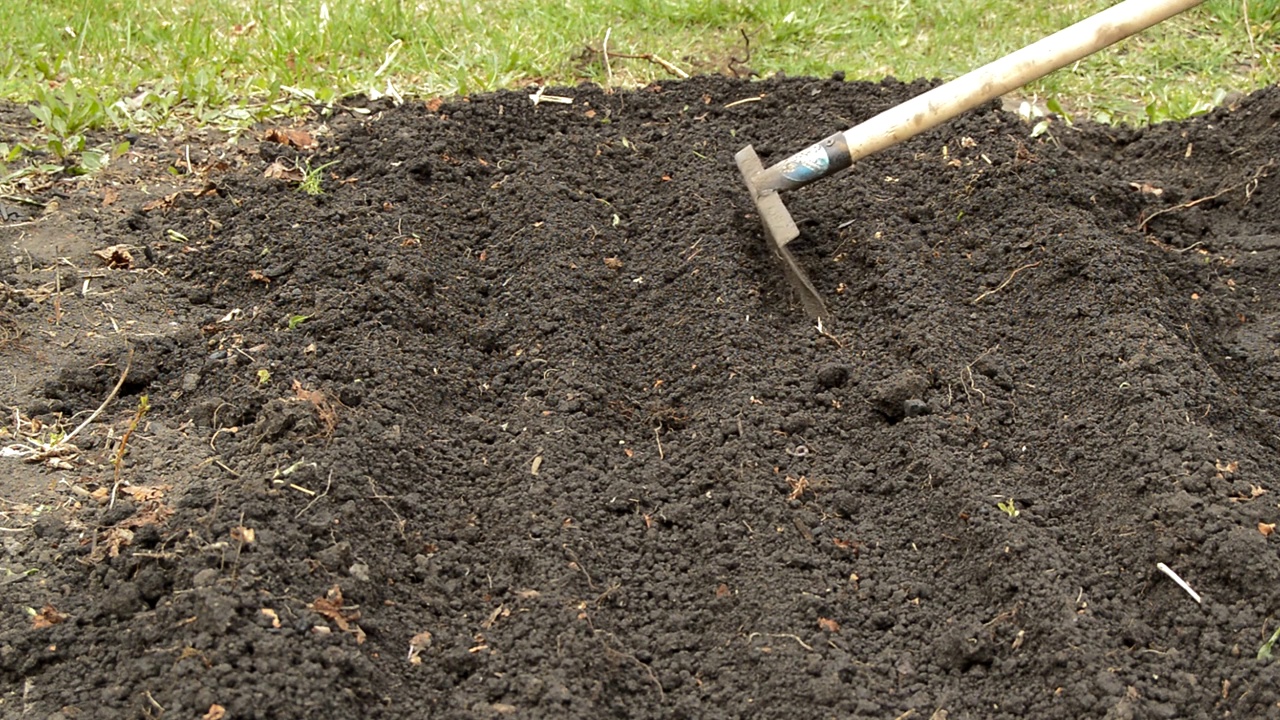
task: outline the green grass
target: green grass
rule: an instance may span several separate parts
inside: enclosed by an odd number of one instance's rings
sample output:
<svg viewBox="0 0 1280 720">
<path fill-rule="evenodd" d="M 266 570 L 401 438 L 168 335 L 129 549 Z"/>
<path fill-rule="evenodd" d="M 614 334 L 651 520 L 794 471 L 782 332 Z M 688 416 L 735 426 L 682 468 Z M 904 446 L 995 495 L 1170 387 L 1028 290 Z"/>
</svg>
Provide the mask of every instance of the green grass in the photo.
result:
<svg viewBox="0 0 1280 720">
<path fill-rule="evenodd" d="M 864 0 L 584 0 L 572 3 L 552 0 L 46 0 L 6 3 L 0 35 L 0 97 L 47 108 L 41 120 L 51 135 L 74 140 L 87 130 L 110 126 L 145 130 L 195 124 L 240 127 L 256 119 L 301 111 L 311 103 L 329 103 L 353 92 L 397 92 L 405 96 L 469 94 L 538 81 L 565 84 L 587 81 L 624 86 L 670 77 L 660 65 L 642 60 L 612 59 L 609 74 L 599 56 L 584 52 L 588 45 L 598 50 L 608 30 L 611 52 L 656 54 L 691 73 L 728 73 L 732 58 L 745 59 L 744 33 L 750 40 L 749 68 L 761 74 L 826 75 L 841 69 L 852 79 L 935 77 L 951 78 L 1112 4 L 1103 0 L 1044 4 L 1002 0 Z M 1202 6 L 1030 86 L 1027 91 L 1089 116 L 1133 122 L 1183 117 L 1203 110 L 1230 91 L 1245 92 L 1280 80 L 1275 54 L 1280 45 L 1280 0 L 1213 0 Z"/>
</svg>

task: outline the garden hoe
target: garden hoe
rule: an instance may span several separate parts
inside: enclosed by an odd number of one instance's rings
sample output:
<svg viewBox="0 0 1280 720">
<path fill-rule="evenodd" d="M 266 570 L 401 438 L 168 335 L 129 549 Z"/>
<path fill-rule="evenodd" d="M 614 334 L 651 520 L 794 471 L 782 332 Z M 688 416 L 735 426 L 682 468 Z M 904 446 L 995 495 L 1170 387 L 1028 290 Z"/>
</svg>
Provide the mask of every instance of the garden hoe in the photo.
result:
<svg viewBox="0 0 1280 720">
<path fill-rule="evenodd" d="M 848 130 L 831 135 L 765 170 L 753 146 L 746 146 L 734 157 L 756 206 L 772 248 L 781 259 L 787 277 L 799 295 L 806 312 L 820 320 L 826 317 L 825 303 L 787 246 L 800 232 L 778 193 L 802 187 L 850 166 L 856 160 L 889 147 L 1160 22 L 1198 4 L 1204 0 L 1127 0 L 888 110 Z"/>
</svg>

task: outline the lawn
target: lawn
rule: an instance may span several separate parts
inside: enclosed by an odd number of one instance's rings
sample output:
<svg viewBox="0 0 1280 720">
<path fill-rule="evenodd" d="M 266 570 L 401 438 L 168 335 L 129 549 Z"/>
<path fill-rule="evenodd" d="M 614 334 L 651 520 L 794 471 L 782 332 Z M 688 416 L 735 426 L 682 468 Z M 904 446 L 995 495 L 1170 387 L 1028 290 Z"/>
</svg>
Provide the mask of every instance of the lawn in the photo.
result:
<svg viewBox="0 0 1280 720">
<path fill-rule="evenodd" d="M 108 126 L 142 130 L 198 124 L 239 127 L 264 117 L 294 113 L 356 93 L 425 97 L 469 94 L 536 83 L 632 86 L 682 73 L 827 75 L 839 69 L 852 79 L 954 77 L 1112 4 L 1093 0 L 1038 7 L 1013 0 L 946 1 L 872 0 L 868 2 L 777 0 L 586 0 L 568 5 L 550 0 L 442 0 L 417 4 L 399 0 L 360 2 L 237 0 L 57 0 L 10 3 L 0 45 L 0 97 L 50 108 L 43 119 L 62 118 L 55 135 Z M 1215 0 L 1029 86 L 1025 92 L 1097 120 L 1137 123 L 1194 115 L 1221 101 L 1226 95 L 1275 83 L 1280 76 L 1275 57 L 1280 38 L 1280 0 Z"/>
</svg>

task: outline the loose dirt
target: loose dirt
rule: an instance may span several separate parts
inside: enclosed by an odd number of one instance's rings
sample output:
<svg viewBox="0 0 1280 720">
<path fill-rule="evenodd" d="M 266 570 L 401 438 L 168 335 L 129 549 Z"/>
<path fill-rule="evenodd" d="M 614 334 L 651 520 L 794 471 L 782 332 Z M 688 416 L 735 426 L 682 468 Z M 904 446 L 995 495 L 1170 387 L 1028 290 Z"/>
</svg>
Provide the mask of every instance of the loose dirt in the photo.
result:
<svg viewBox="0 0 1280 720">
<path fill-rule="evenodd" d="M 767 163 L 921 92 L 929 83 L 700 78 L 622 93 L 584 87 L 546 89 L 569 105 L 514 92 L 341 113 L 308 125 L 309 137 L 145 138 L 95 181 L 44 189 L 45 214 L 6 214 L 1 396 L 5 409 L 0 649 L 0 716 L 52 718 L 564 718 L 1255 718 L 1280 716 L 1280 669 L 1257 654 L 1278 624 L 1280 478 L 1280 89 L 1268 88 L 1195 120 L 1134 130 L 1053 121 L 1044 135 L 994 103 L 787 197 L 803 235 L 793 246 L 833 312 L 821 329 L 804 316 L 769 251 L 731 155 L 751 142 Z M 99 408 L 104 411 L 40 462 L 28 461 Z M 293 168 L 316 170 L 322 194 L 300 193 Z M 1203 597 L 1200 604 L 1156 567 L 1169 566 Z"/>
</svg>

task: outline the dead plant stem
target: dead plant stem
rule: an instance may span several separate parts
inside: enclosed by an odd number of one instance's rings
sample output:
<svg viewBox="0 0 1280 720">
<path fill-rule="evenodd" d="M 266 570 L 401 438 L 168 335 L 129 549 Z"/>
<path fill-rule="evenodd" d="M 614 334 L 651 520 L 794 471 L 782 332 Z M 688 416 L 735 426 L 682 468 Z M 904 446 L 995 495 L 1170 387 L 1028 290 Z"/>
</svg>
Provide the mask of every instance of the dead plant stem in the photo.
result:
<svg viewBox="0 0 1280 720">
<path fill-rule="evenodd" d="M 1190 208 L 1205 202 L 1216 199 L 1226 194 L 1242 187 L 1246 187 L 1246 198 L 1251 197 L 1252 193 L 1250 186 L 1255 187 L 1260 179 L 1267 176 L 1267 170 L 1275 164 L 1275 160 L 1269 160 L 1268 162 L 1258 167 L 1251 177 L 1242 182 L 1227 187 L 1211 195 L 1162 209 L 1144 218 L 1139 225 L 1139 230 L 1145 233 L 1149 224 L 1154 218 L 1167 213 Z"/>
</svg>

